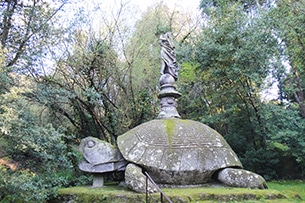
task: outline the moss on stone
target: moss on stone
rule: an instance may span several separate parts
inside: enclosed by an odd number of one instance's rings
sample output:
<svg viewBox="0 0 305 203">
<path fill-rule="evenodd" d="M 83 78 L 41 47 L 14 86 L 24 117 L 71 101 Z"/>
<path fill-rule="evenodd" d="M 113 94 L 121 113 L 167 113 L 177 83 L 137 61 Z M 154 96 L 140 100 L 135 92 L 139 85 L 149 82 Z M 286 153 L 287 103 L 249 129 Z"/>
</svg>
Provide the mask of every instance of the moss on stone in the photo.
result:
<svg viewBox="0 0 305 203">
<path fill-rule="evenodd" d="M 173 119 L 164 119 L 163 121 L 165 124 L 166 129 L 166 133 L 168 137 L 168 142 L 170 148 L 172 145 L 172 140 L 173 136 L 176 131 L 176 126 L 175 121 L 177 120 Z"/>
<path fill-rule="evenodd" d="M 294 198 L 292 194 L 288 196 L 283 194 L 279 191 L 271 189 L 265 190 L 252 190 L 244 188 L 218 187 L 199 187 L 195 188 L 162 188 L 163 192 L 174 202 L 186 203 L 203 202 L 267 202 L 287 202 Z M 54 203 L 61 202 L 72 202 L 76 203 L 81 202 L 103 202 L 108 203 L 112 202 L 123 203 L 146 202 L 146 198 L 145 194 L 140 194 L 116 185 L 109 185 L 101 188 L 81 187 L 76 187 L 61 189 L 58 192 L 58 196 L 56 200 L 52 201 Z M 153 194 L 149 194 L 149 202 L 160 202 L 160 193 L 155 193 Z"/>
</svg>

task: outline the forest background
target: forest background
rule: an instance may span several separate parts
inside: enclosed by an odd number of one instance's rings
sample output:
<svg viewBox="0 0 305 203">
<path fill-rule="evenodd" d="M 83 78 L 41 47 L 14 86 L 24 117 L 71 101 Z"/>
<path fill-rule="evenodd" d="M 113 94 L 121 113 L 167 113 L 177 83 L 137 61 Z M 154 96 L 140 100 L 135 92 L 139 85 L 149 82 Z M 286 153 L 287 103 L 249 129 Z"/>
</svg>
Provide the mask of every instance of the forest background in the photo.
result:
<svg viewBox="0 0 305 203">
<path fill-rule="evenodd" d="M 131 26 L 130 21 L 136 14 L 128 2 L 120 2 L 118 9 L 112 12 L 111 18 L 107 18 L 98 6 L 93 8 L 99 13 L 100 26 L 94 26 L 92 17 L 80 8 L 68 21 L 65 17 L 65 9 L 72 1 L 66 0 L 47 1 L 43 0 L 6 0 L 0 2 L 1 17 L 0 22 L 0 130 L 0 199 L 13 201 L 20 198 L 26 201 L 42 202 L 56 195 L 56 188 L 87 184 L 91 181 L 90 176 L 79 171 L 77 166 L 81 157 L 77 151 L 77 146 L 82 138 L 89 136 L 97 137 L 113 144 L 118 136 L 130 129 L 144 122 L 155 119 L 159 111 L 159 102 L 157 97 L 159 90 L 160 47 L 158 41 L 160 34 L 170 31 L 174 37 L 180 69 L 177 88 L 183 95 L 178 102 L 178 110 L 182 118 L 195 120 L 207 124 L 222 134 L 240 158 L 245 168 L 263 175 L 267 180 L 288 179 L 305 179 L 305 29 L 305 0 L 198 0 L 200 15 L 194 18 L 191 12 L 170 8 L 163 2 L 151 6 L 144 12 L 136 23 Z M 271 97 L 266 97 L 270 90 L 277 93 Z"/>
</svg>

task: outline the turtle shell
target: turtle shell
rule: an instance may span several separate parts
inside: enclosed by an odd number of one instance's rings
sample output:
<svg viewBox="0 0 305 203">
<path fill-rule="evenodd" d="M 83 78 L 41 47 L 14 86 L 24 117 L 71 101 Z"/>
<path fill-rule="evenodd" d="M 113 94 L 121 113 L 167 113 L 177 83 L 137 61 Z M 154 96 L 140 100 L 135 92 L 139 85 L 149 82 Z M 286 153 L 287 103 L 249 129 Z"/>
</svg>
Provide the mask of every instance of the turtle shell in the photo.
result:
<svg viewBox="0 0 305 203">
<path fill-rule="evenodd" d="M 153 120 L 142 124 L 134 128 L 122 135 L 118 137 L 117 144 L 122 154 L 125 159 L 140 166 L 150 174 L 156 183 L 167 184 L 187 185 L 207 183 L 211 179 L 213 173 L 220 169 L 230 167 L 243 168 L 237 156 L 221 135 L 213 129 L 202 123 L 190 120 L 176 119 L 161 119 L 159 120 Z"/>
</svg>

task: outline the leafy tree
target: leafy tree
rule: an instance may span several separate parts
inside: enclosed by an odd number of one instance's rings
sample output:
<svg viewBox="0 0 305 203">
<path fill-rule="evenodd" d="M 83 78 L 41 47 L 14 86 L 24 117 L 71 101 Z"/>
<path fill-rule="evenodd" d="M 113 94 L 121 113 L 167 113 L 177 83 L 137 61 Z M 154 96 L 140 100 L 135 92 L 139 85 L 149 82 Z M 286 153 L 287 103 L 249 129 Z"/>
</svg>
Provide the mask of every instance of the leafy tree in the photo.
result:
<svg viewBox="0 0 305 203">
<path fill-rule="evenodd" d="M 238 4 L 229 4 L 224 8 L 219 16 L 215 12 L 215 17 L 211 20 L 208 28 L 204 29 L 202 39 L 196 51 L 197 55 L 197 59 L 200 65 L 199 70 L 201 73 L 204 84 L 214 91 L 212 93 L 204 94 L 209 96 L 205 100 L 215 107 L 210 108 L 210 114 L 225 113 L 226 110 L 237 111 L 242 110 L 248 116 L 250 123 L 255 124 L 256 128 L 262 136 L 265 134 L 260 112 L 260 99 L 259 94 L 265 79 L 268 74 L 270 60 L 273 56 L 276 41 L 272 36 L 270 29 L 258 18 L 251 19 L 242 9 Z M 258 145 L 263 145 L 263 138 L 254 140 L 260 140 Z"/>
<path fill-rule="evenodd" d="M 59 126 L 62 122 L 69 123 L 69 130 L 76 133 L 78 138 L 91 135 L 106 140 L 115 144 L 115 140 L 118 135 L 131 128 L 147 120 L 154 118 L 156 114 L 156 87 L 159 75 L 157 73 L 160 65 L 159 60 L 159 51 L 158 38 L 160 33 L 165 30 L 158 31 L 162 14 L 168 21 L 169 16 L 162 5 L 157 6 L 154 11 L 150 11 L 143 17 L 143 21 L 138 22 L 134 35 L 128 41 L 126 34 L 130 32 L 122 23 L 122 13 L 124 13 L 123 4 L 112 23 L 104 19 L 106 26 L 97 31 L 91 29 L 87 30 L 79 25 L 74 35 L 70 36 L 69 43 L 69 48 L 63 51 L 64 55 L 58 62 L 53 73 L 47 76 L 39 78 L 37 91 L 28 95 L 29 98 L 46 106 L 45 112 L 49 112 L 54 116 L 51 123 L 55 124 L 55 120 L 59 120 Z M 156 29 L 158 33 L 153 30 L 149 31 L 148 29 Z M 151 25 L 146 24 L 151 21 Z"/>
<path fill-rule="evenodd" d="M 203 27 L 201 36 L 193 41 L 193 44 L 190 49 L 190 54 L 196 57 L 190 56 L 191 61 L 184 63 L 187 65 L 181 74 L 191 78 L 183 84 L 184 96 L 182 100 L 189 110 L 185 115 L 210 125 L 222 134 L 227 140 L 239 156 L 244 164 L 250 169 L 267 174 L 271 177 L 274 177 L 273 171 L 266 171 L 264 160 L 259 164 L 253 160 L 257 160 L 262 156 L 276 159 L 277 154 L 267 150 L 267 132 L 264 117 L 264 111 L 260 96 L 260 93 L 264 87 L 265 79 L 269 74 L 270 67 L 278 56 L 277 40 L 273 35 L 268 23 L 266 23 L 264 9 L 255 15 L 246 11 L 243 4 L 239 2 L 227 1 L 220 1 L 219 4 L 209 7 L 207 12 L 208 20 L 207 25 Z M 192 97 L 193 101 L 187 99 Z"/>
<path fill-rule="evenodd" d="M 1 95 L 2 100 L 0 106 L 1 111 L 0 120 L 1 137 L 5 142 L 5 148 L 6 158 L 12 159 L 18 164 L 18 168 L 13 170 L 0 166 L 1 174 L 0 180 L 1 184 L 0 189 L 2 193 L 0 197 L 7 201 L 18 201 L 21 199 L 26 202 L 30 202 L 37 201 L 42 202 L 55 194 L 56 188 L 68 184 L 70 181 L 67 176 L 58 175 L 64 171 L 71 171 L 73 166 L 71 157 L 75 157 L 76 153 L 68 147 L 65 142 L 67 138 L 64 129 L 56 129 L 50 124 L 46 124 L 39 122 L 39 115 L 34 111 L 33 104 L 23 95 L 30 92 L 33 87 L 33 83 L 31 83 L 23 77 L 17 75 L 13 75 L 13 79 L 19 82 L 18 86 L 12 87 L 5 93 Z M 38 109 L 39 107 L 36 103 Z"/>
<path fill-rule="evenodd" d="M 45 111 L 45 106 L 40 104 L 33 100 L 31 96 L 37 88 L 35 81 L 28 77 L 31 74 L 37 80 L 42 74 L 46 74 L 45 70 L 45 58 L 49 57 L 49 51 L 48 47 L 56 44 L 59 37 L 62 32 L 55 28 L 53 24 L 57 13 L 65 3 L 63 2 L 58 5 L 56 1 L 52 6 L 45 1 L 12 1 L 1 1 L 1 24 L 1 40 L 0 55 L 1 59 L 0 76 L 0 132 L 1 140 L 5 141 L 6 153 L 6 159 L 12 159 L 18 163 L 18 168 L 13 170 L 1 166 L 0 189 L 0 199 L 4 201 L 13 202 L 21 200 L 25 202 L 42 202 L 54 195 L 57 187 L 69 184 L 72 182 L 68 175 L 74 173 L 73 164 L 78 155 L 66 141 L 74 138 L 63 128 L 53 126 L 54 122 L 47 122 L 41 117 L 49 117 Z M 1 152 L 3 147 L 1 144 Z"/>
<path fill-rule="evenodd" d="M 245 1 L 202 1 L 203 14 L 207 20 L 206 26 L 202 30 L 202 34 L 185 47 L 184 65 L 181 72 L 182 82 L 180 86 L 184 95 L 181 99 L 183 116 L 202 121 L 212 126 L 223 135 L 240 157 L 245 167 L 263 174 L 267 179 L 287 177 L 287 174 L 298 173 L 303 170 L 303 136 L 298 133 L 303 131 L 302 113 L 303 95 L 302 70 L 303 72 L 302 39 L 303 35 L 299 28 L 302 24 L 301 6 L 295 7 L 299 3 L 286 1 L 276 1 L 277 7 L 267 2 L 258 1 L 254 2 L 246 2 L 250 7 L 245 6 Z M 279 103 L 263 103 L 260 95 L 266 84 L 266 78 L 271 75 L 278 80 L 279 94 Z M 285 168 L 286 174 L 276 169 L 289 159 L 290 167 Z M 295 109 L 290 108 L 297 105 L 301 115 L 297 117 Z M 290 63 L 291 69 L 285 67 L 283 61 Z M 289 108 L 284 108 L 284 103 L 289 102 Z M 280 15 L 287 20 L 282 23 Z M 280 118 L 286 118 L 282 121 L 276 121 Z M 291 172 L 295 170 L 299 172 Z"/>
<path fill-rule="evenodd" d="M 304 158 L 305 152 L 304 148 L 305 144 L 304 140 L 305 140 L 304 132 L 305 128 L 305 122 L 299 113 L 297 108 L 294 108 L 291 106 L 278 105 L 274 103 L 268 103 L 265 107 L 265 112 L 264 116 L 266 121 L 266 126 L 268 138 L 268 147 L 274 151 L 278 152 L 280 154 L 279 159 L 283 160 L 277 164 L 279 165 L 274 167 L 274 170 L 286 178 L 290 178 L 294 176 L 298 178 L 304 177 L 305 162 Z M 285 171 L 284 173 L 278 169 L 285 163 L 289 165 L 290 164 L 294 164 L 291 168 Z M 294 174 L 298 172 L 298 175 Z"/>
<path fill-rule="evenodd" d="M 131 117 L 134 122 L 132 126 L 135 126 L 145 121 L 155 118 L 158 112 L 159 105 L 157 95 L 159 92 L 158 84 L 160 68 L 160 46 L 158 42 L 160 35 L 168 32 L 172 32 L 175 42 L 177 53 L 184 42 L 185 44 L 191 36 L 195 34 L 200 23 L 198 19 L 194 18 L 188 13 L 179 11 L 175 9 L 171 10 L 167 5 L 161 2 L 147 9 L 140 20 L 135 23 L 135 30 L 126 46 L 125 59 L 130 78 L 128 79 L 129 85 L 129 98 L 133 99 L 131 103 L 133 109 L 141 109 L 141 111 L 132 111 Z M 183 53 L 178 53 L 177 56 L 178 57 Z M 145 95 L 146 98 L 142 97 Z"/>
<path fill-rule="evenodd" d="M 120 71 L 117 65 L 117 58 L 116 54 L 107 42 L 96 38 L 87 37 L 80 33 L 75 39 L 75 44 L 73 53 L 69 53 L 68 57 L 62 60 L 58 63 L 54 74 L 43 78 L 42 88 L 46 87 L 50 90 L 47 95 L 43 95 L 43 91 L 39 90 L 41 98 L 37 98 L 42 103 L 47 102 L 51 110 L 58 115 L 62 115 L 66 117 L 77 130 L 84 136 L 98 136 L 102 139 L 112 142 L 117 135 L 116 114 L 118 94 L 117 89 L 120 89 Z M 54 98 L 52 101 L 48 97 Z"/>
<path fill-rule="evenodd" d="M 304 72 L 305 62 L 304 58 L 305 48 L 305 33 L 302 27 L 304 27 L 304 5 L 305 1 L 300 1 L 280 0 L 276 2 L 277 6 L 273 8 L 270 12 L 270 16 L 272 24 L 274 28 L 274 33 L 278 36 L 280 43 L 279 45 L 283 48 L 282 58 L 289 64 L 290 67 L 288 71 L 286 71 L 286 76 L 280 78 L 279 83 L 288 97 L 285 98 L 298 104 L 300 115 L 305 119 L 305 93 Z"/>
<path fill-rule="evenodd" d="M 268 5 L 268 6 L 273 3 L 272 2 L 265 0 L 201 0 L 200 5 L 200 6 L 206 13 L 211 8 L 219 8 L 223 6 L 225 7 L 229 4 L 238 4 L 243 6 L 244 11 L 249 11 L 249 9 L 255 9 L 259 8 L 264 5 Z"/>
<path fill-rule="evenodd" d="M 2 31 L 0 36 L 1 40 L 1 46 L 4 52 L 6 58 L 5 65 L 6 68 L 12 68 L 15 70 L 23 71 L 34 74 L 42 71 L 37 69 L 47 54 L 47 47 L 57 41 L 55 37 L 57 31 L 52 24 L 55 19 L 56 13 L 61 10 L 65 3 L 63 1 L 58 7 L 51 7 L 51 5 L 45 1 L 40 1 L 36 0 L 30 1 L 24 1 L 10 0 L 8 1 L 1 1 L 0 16 L 2 20 L 0 25 Z M 58 5 L 57 2 L 54 2 L 54 6 Z"/>
<path fill-rule="evenodd" d="M 160 54 L 160 47 L 158 43 L 158 39 L 161 34 L 166 32 L 171 31 L 167 15 L 170 10 L 162 3 L 152 7 L 151 7 L 145 12 L 140 20 L 135 23 L 135 31 L 126 45 L 124 57 L 126 61 L 125 65 L 129 76 L 127 79 L 128 85 L 128 89 L 126 92 L 126 97 L 130 99 L 130 113 L 129 115 L 133 123 L 131 125 L 133 127 L 143 122 L 154 118 L 157 114 L 157 109 L 159 105 L 157 101 L 157 97 L 158 91 L 157 87 L 159 78 Z M 141 109 L 140 111 L 136 111 L 136 109 Z"/>
</svg>

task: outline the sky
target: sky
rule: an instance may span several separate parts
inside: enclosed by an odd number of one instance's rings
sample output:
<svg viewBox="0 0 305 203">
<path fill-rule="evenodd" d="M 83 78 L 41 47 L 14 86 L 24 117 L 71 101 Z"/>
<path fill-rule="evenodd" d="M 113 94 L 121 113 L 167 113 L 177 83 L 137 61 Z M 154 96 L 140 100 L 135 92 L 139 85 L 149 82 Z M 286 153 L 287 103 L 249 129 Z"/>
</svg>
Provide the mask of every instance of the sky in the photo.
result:
<svg viewBox="0 0 305 203">
<path fill-rule="evenodd" d="M 134 20 L 135 21 L 140 19 L 142 13 L 146 11 L 148 7 L 155 5 L 161 2 L 165 4 L 171 9 L 179 10 L 179 11 L 192 13 L 193 15 L 197 15 L 200 13 L 198 7 L 199 9 L 200 0 L 80 0 L 82 1 L 76 0 L 69 0 L 67 5 L 64 6 L 64 13 L 65 18 L 72 19 L 74 14 L 81 11 L 89 15 L 93 15 L 93 18 L 98 19 L 104 16 L 110 16 L 116 15 L 119 9 L 121 4 L 124 4 L 124 12 L 128 11 L 132 16 L 130 20 Z"/>
<path fill-rule="evenodd" d="M 164 0 L 162 1 L 165 3 L 171 8 L 176 7 L 174 6 L 179 7 L 186 10 L 197 10 L 199 6 L 200 0 Z M 163 0 L 160 0 L 130 0 L 130 2 L 136 4 L 134 5 L 138 5 L 141 10 L 141 11 L 145 11 L 148 6 L 151 6 L 158 3 L 159 2 Z"/>
</svg>

